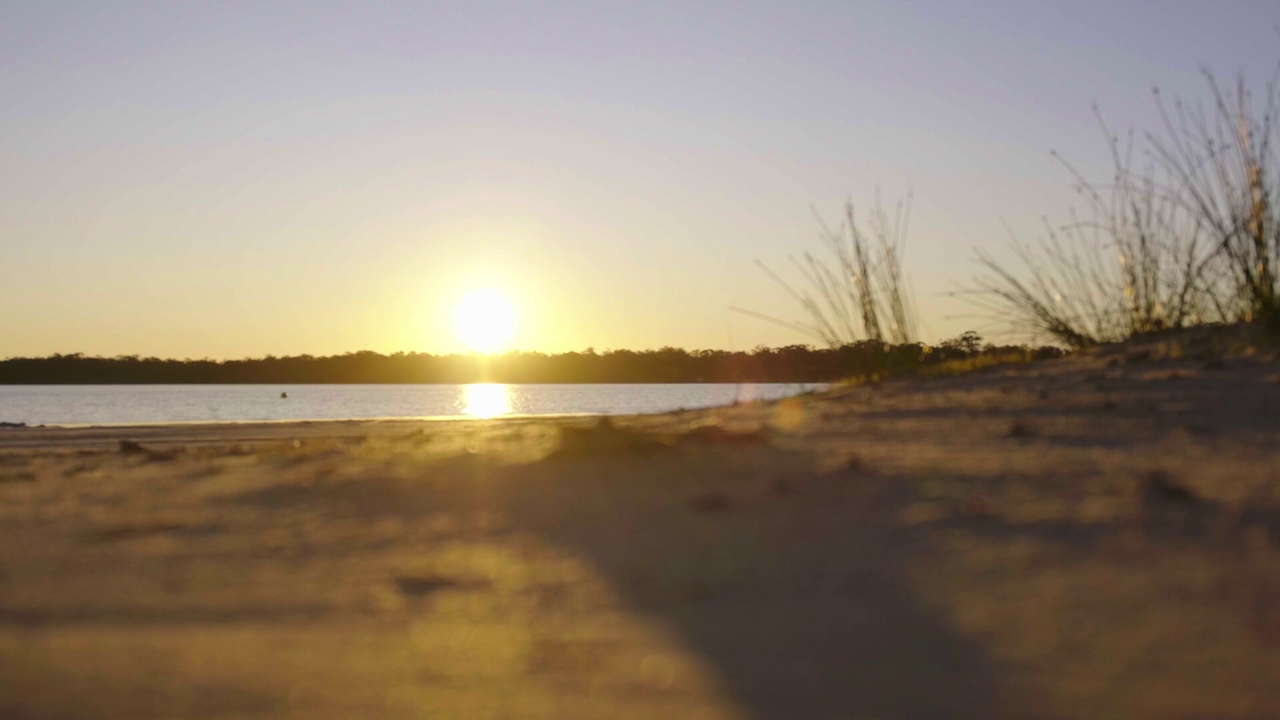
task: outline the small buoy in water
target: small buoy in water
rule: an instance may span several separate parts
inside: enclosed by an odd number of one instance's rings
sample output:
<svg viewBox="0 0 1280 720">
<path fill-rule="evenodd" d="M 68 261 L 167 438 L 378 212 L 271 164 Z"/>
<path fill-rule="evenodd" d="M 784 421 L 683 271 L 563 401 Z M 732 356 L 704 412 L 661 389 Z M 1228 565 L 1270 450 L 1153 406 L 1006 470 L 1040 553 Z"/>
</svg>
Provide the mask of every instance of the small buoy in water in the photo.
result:
<svg viewBox="0 0 1280 720">
<path fill-rule="evenodd" d="M 288 393 L 286 392 L 282 392 L 279 396 L 283 399 L 287 399 L 288 397 Z"/>
</svg>

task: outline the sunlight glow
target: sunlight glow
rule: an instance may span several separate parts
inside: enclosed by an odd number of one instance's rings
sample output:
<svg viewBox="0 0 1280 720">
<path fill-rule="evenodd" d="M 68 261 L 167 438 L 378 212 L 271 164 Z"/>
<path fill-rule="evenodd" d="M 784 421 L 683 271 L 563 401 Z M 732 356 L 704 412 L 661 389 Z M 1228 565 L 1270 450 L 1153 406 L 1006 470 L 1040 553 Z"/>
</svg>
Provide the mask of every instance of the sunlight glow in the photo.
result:
<svg viewBox="0 0 1280 720">
<path fill-rule="evenodd" d="M 515 334 L 516 320 L 514 307 L 505 295 L 493 288 L 481 288 L 470 292 L 461 299 L 455 309 L 454 322 L 456 337 L 471 351 L 487 354 L 508 350 Z"/>
<path fill-rule="evenodd" d="M 509 386 L 501 384 L 470 384 L 462 387 L 462 413 L 481 419 L 487 419 L 512 413 Z"/>
</svg>

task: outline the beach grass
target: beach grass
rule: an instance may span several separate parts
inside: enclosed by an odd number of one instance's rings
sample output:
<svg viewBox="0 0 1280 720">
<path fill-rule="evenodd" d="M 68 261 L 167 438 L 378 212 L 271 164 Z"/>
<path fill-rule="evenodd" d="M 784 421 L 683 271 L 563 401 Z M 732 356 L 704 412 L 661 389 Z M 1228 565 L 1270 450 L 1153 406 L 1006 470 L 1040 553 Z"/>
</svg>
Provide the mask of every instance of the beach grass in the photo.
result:
<svg viewBox="0 0 1280 720">
<path fill-rule="evenodd" d="M 852 200 L 846 203 L 840 223 L 832 227 L 815 209 L 814 213 L 820 227 L 820 240 L 827 257 L 805 252 L 801 258 L 790 257 L 790 262 L 800 280 L 794 283 L 757 258 L 756 264 L 790 296 L 802 310 L 803 319 L 789 320 L 744 308 L 732 308 L 738 312 L 791 329 L 833 348 L 865 341 L 910 345 L 918 340 L 918 320 L 902 262 L 911 211 L 911 194 L 896 203 L 892 212 L 887 209 L 878 194 L 865 222 L 859 223 Z"/>
<path fill-rule="evenodd" d="M 1087 206 L 1083 213 L 1072 212 L 1068 223 L 1056 227 L 1046 222 L 1046 237 L 1038 244 L 1011 243 L 1015 260 L 1011 265 L 979 250 L 980 275 L 960 295 L 1003 321 L 1016 333 L 1032 337 L 1048 337 L 1073 348 L 1118 341 L 1148 332 L 1207 324 L 1259 321 L 1273 330 L 1280 326 L 1280 290 L 1277 258 L 1280 254 L 1280 168 L 1275 147 L 1277 100 L 1275 76 L 1268 83 L 1258 105 L 1242 77 L 1231 90 L 1206 71 L 1211 100 L 1208 111 L 1179 100 L 1167 104 L 1156 90 L 1155 100 L 1163 121 L 1163 130 L 1120 139 L 1094 108 L 1112 158 L 1113 176 L 1109 182 L 1093 182 L 1057 154 Z"/>
</svg>

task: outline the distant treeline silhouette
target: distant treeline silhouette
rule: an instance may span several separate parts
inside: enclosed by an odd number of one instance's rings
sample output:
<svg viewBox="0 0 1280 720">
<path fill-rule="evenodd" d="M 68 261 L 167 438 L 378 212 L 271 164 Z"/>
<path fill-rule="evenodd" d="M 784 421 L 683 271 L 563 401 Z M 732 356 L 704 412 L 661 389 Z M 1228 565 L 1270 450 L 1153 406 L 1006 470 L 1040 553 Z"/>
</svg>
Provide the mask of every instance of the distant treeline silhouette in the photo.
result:
<svg viewBox="0 0 1280 720">
<path fill-rule="evenodd" d="M 249 383 L 297 384 L 310 383 L 662 383 L 825 382 L 906 371 L 948 361 L 988 354 L 1023 353 L 1035 359 L 1063 354 L 1058 348 L 981 345 L 976 335 L 969 334 L 934 347 L 919 344 L 887 345 L 872 340 L 830 349 L 796 345 L 774 348 L 759 347 L 751 351 L 687 350 L 670 347 L 646 351 L 614 350 L 598 353 L 593 350 L 555 354 L 518 352 L 486 357 L 471 355 L 437 355 L 399 352 L 388 355 L 365 351 L 321 357 L 307 355 L 230 360 L 183 360 L 124 356 L 109 358 L 73 354 L 0 360 L 0 384 L 184 384 Z"/>
</svg>

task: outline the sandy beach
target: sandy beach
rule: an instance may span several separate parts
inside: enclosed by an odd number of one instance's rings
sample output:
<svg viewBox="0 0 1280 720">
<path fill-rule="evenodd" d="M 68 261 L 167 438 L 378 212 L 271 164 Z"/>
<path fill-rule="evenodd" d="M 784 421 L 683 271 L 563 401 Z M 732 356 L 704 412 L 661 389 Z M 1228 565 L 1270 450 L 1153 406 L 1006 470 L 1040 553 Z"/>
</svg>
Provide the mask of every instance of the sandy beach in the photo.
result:
<svg viewBox="0 0 1280 720">
<path fill-rule="evenodd" d="M 122 718 L 1274 718 L 1280 713 L 1280 367 L 1275 349 L 1226 346 L 1211 332 L 1185 339 L 1149 339 L 1056 360 L 943 377 L 905 377 L 776 403 L 601 421 L 586 418 L 432 422 L 390 421 L 0 430 L 0 716 L 8 720 Z"/>
</svg>

